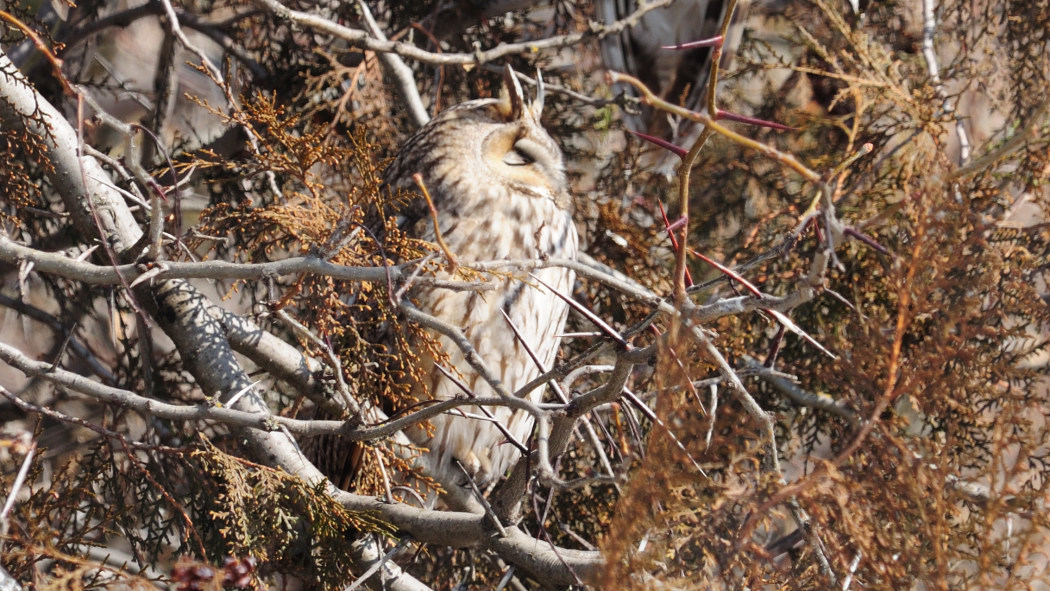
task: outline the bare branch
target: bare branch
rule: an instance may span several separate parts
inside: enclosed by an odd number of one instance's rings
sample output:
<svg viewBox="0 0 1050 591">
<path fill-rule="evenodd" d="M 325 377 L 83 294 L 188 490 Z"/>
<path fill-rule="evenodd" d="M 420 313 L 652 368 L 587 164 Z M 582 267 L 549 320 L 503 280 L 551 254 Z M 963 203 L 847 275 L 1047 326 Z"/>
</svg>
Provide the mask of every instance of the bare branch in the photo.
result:
<svg viewBox="0 0 1050 591">
<path fill-rule="evenodd" d="M 405 106 L 414 125 L 418 128 L 426 124 L 430 118 L 423 104 L 411 70 L 396 53 L 388 52 L 378 52 L 378 58 L 394 80 L 394 84 L 399 96 L 403 99 Z M 373 17 L 367 5 L 363 0 L 359 0 L 357 5 L 371 37 L 380 42 L 388 42 L 387 38 Z"/>
<path fill-rule="evenodd" d="M 81 231 L 89 235 L 96 231 L 107 238 L 120 256 L 143 235 L 120 195 L 101 183 L 86 184 L 93 178 L 101 179 L 107 177 L 93 158 L 79 156 L 77 135 L 57 111 L 35 93 L 4 53 L 0 52 L 0 120 L 5 125 L 32 133 L 40 137 L 53 168 L 49 176 Z M 505 556 L 508 560 L 555 583 L 575 581 L 574 572 L 593 572 L 601 563 L 596 553 L 535 549 L 535 542 L 514 528 L 508 530 L 508 537 L 494 540 L 487 535 L 484 515 L 427 512 L 400 504 L 390 505 L 372 499 L 339 491 L 329 484 L 331 494 L 350 509 L 372 511 L 422 541 L 454 539 L 461 545 L 484 545 Z M 141 285 L 136 290 L 147 303 L 162 329 L 169 335 L 202 389 L 224 401 L 253 384 L 234 356 L 222 325 L 210 314 L 207 300 L 183 280 L 166 280 L 153 286 Z M 328 482 L 304 457 L 293 440 L 283 432 L 244 428 L 238 432 L 247 449 L 266 464 L 283 468 L 309 482 Z M 258 396 L 241 396 L 232 410 L 264 417 L 269 412 Z M 102 394 L 101 385 L 70 376 L 71 382 Z M 549 556 L 570 557 L 568 566 L 559 559 L 551 560 Z M 99 213 L 100 228 L 96 228 L 92 208 Z M 30 364 L 26 369 L 43 370 Z M 4 346 L 5 355 L 12 348 Z"/>
<path fill-rule="evenodd" d="M 346 41 L 354 47 L 382 53 L 393 53 L 405 58 L 433 65 L 449 65 L 484 64 L 512 55 L 569 47 L 586 41 L 620 33 L 638 22 L 644 15 L 652 10 L 669 6 L 675 0 L 658 0 L 644 4 L 630 15 L 607 25 L 592 23 L 588 32 L 555 36 L 535 41 L 501 44 L 497 47 L 472 53 L 435 53 L 426 51 L 408 43 L 398 41 L 394 42 L 376 39 L 368 32 L 343 26 L 319 16 L 287 8 L 277 0 L 256 0 L 278 17 L 305 27 L 328 33 Z"/>
</svg>

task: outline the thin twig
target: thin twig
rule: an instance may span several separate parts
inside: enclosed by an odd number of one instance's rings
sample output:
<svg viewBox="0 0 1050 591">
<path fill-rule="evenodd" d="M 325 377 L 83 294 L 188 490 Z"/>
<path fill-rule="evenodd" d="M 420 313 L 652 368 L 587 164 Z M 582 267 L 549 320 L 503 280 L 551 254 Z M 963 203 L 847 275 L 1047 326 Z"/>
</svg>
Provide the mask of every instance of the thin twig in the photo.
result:
<svg viewBox="0 0 1050 591">
<path fill-rule="evenodd" d="M 9 527 L 9 522 L 8 517 L 16 501 L 27 476 L 34 459 L 37 446 L 35 439 L 30 444 L 19 470 L 12 485 L 9 493 L 3 507 L 0 511 L 0 555 L 3 555 L 3 543 Z"/>
<path fill-rule="evenodd" d="M 452 272 L 458 266 L 457 259 L 451 251 L 444 239 L 441 231 L 438 212 L 420 173 L 416 173 L 411 177 L 422 193 L 428 206 L 435 234 L 435 240 L 444 253 L 449 264 L 449 271 Z"/>
</svg>

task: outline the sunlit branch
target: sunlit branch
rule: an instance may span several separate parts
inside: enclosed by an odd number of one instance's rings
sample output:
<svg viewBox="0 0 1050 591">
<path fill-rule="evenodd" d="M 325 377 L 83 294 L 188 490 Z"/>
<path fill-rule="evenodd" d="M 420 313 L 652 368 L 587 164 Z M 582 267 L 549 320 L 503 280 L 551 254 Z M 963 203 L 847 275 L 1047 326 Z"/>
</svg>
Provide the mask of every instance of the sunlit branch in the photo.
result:
<svg viewBox="0 0 1050 591">
<path fill-rule="evenodd" d="M 501 59 L 508 56 L 569 47 L 587 41 L 621 33 L 638 22 L 645 14 L 653 10 L 669 6 L 674 0 L 658 0 L 644 4 L 628 16 L 607 25 L 592 23 L 589 31 L 549 37 L 540 40 L 515 43 L 501 43 L 496 47 L 471 53 L 434 53 L 419 48 L 412 44 L 399 41 L 383 41 L 376 39 L 366 31 L 341 25 L 321 16 L 291 9 L 283 5 L 277 0 L 255 0 L 277 16 L 306 27 L 330 34 L 347 42 L 357 48 L 378 52 L 390 52 L 405 58 L 432 65 L 450 65 L 483 64 Z"/>
</svg>

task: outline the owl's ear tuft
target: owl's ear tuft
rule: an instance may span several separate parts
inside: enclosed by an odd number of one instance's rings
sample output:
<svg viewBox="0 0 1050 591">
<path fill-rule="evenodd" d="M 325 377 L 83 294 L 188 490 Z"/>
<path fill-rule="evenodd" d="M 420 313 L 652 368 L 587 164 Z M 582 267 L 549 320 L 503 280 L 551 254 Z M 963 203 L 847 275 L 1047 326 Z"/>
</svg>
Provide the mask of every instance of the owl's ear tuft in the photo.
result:
<svg viewBox="0 0 1050 591">
<path fill-rule="evenodd" d="M 505 66 L 503 74 L 503 85 L 500 95 L 500 102 L 498 106 L 501 115 L 508 121 L 512 121 L 520 118 L 524 110 L 524 101 L 522 89 L 513 69 L 509 64 Z"/>
<path fill-rule="evenodd" d="M 537 90 L 536 98 L 532 105 L 531 109 L 536 119 L 540 118 L 544 106 L 545 94 L 545 88 L 542 74 L 537 67 L 536 74 Z"/>
</svg>

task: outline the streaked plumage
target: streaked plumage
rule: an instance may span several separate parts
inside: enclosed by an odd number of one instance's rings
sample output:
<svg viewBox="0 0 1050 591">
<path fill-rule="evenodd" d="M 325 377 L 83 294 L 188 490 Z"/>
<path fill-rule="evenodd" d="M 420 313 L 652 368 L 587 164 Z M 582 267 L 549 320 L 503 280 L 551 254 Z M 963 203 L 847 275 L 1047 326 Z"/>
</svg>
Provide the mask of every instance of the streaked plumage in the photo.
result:
<svg viewBox="0 0 1050 591">
<path fill-rule="evenodd" d="M 509 67 L 505 73 L 505 93 L 501 99 L 474 100 L 453 107 L 439 114 L 408 141 L 383 176 L 389 187 L 417 191 L 412 175 L 420 173 L 435 205 L 443 238 L 460 263 L 507 259 L 575 258 L 578 238 L 574 226 L 561 151 L 541 125 L 542 91 L 534 104 L 527 104 Z M 415 287 L 409 295 L 421 310 L 462 329 L 485 362 L 511 394 L 541 373 L 501 312 L 505 312 L 546 369 L 554 363 L 568 307 L 561 299 L 520 272 L 511 278 L 498 279 L 496 291 L 481 292 Z M 427 472 L 462 481 L 462 474 L 452 461 L 459 460 L 481 485 L 494 482 L 514 464 L 521 454 L 490 421 L 448 414 L 432 419 L 433 437 L 416 428 L 408 436 L 430 450 L 421 458 Z M 461 389 L 434 366 L 434 360 L 424 358 L 426 377 L 412 392 L 418 400 L 445 399 L 462 394 Z M 462 352 L 446 337 L 435 335 L 450 357 L 448 363 L 477 397 L 491 397 L 497 394 L 468 364 Z M 487 410 L 521 443 L 527 442 L 533 421 L 527 413 L 492 406 Z M 411 235 L 434 242 L 433 222 L 424 207 L 409 207 L 404 227 Z M 574 274 L 558 267 L 534 271 L 544 282 L 564 293 L 571 293 Z M 544 391 L 537 388 L 528 397 L 538 401 Z M 476 416 L 483 412 L 471 406 L 462 410 Z"/>
</svg>

